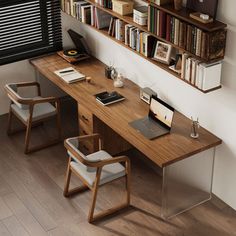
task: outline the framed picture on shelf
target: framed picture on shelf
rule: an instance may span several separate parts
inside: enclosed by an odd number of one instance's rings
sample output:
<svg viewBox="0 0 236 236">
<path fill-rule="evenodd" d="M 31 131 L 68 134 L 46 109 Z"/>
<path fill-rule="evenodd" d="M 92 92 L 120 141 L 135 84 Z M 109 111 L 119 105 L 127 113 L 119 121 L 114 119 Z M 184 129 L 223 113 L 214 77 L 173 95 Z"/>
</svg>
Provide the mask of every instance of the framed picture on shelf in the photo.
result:
<svg viewBox="0 0 236 236">
<path fill-rule="evenodd" d="M 154 54 L 153 59 L 164 63 L 169 65 L 170 61 L 171 55 L 172 46 L 166 43 L 160 42 L 162 41 L 158 41 L 156 45 Z"/>
</svg>

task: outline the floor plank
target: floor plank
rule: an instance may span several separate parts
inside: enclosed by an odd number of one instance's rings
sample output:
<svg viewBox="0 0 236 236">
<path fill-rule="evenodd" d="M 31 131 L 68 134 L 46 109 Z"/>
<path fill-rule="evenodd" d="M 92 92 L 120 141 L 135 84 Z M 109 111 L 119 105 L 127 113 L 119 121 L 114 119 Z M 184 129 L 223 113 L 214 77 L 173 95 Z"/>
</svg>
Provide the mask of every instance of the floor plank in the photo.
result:
<svg viewBox="0 0 236 236">
<path fill-rule="evenodd" d="M 6 227 L 11 234 L 11 235 L 16 236 L 30 236 L 28 232 L 26 230 L 21 224 L 15 216 L 13 216 L 3 220 L 3 222 Z"/>
<path fill-rule="evenodd" d="M 19 199 L 16 195 L 17 194 L 11 193 L 13 194 L 5 195 L 3 198 L 6 203 L 11 210 L 17 218 L 19 221 L 29 233 L 30 235 L 41 236 L 47 235 L 46 232 L 39 223 L 30 212 Z"/>
<path fill-rule="evenodd" d="M 3 236 L 11 236 L 11 235 L 6 226 L 0 221 L 0 235 Z"/>
<path fill-rule="evenodd" d="M 8 217 L 13 215 L 12 211 L 11 211 L 7 205 L 5 203 L 2 198 L 1 196 L 0 199 L 0 220 L 1 220 Z"/>
</svg>

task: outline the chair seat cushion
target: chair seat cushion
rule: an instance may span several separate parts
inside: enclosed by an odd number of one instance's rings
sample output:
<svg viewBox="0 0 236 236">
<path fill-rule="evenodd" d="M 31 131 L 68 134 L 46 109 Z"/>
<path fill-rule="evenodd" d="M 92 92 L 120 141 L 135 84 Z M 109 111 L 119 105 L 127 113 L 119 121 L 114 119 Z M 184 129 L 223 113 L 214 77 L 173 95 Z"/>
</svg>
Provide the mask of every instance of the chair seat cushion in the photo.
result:
<svg viewBox="0 0 236 236">
<path fill-rule="evenodd" d="M 102 169 L 99 185 L 101 185 L 121 177 L 125 175 L 125 168 L 119 163 L 115 163 L 113 164 L 105 165 Z M 96 175 L 96 171 L 88 171 L 86 166 L 79 162 L 71 161 L 70 165 L 73 169 L 75 171 L 88 182 L 88 183 L 91 187 L 94 183 Z M 110 159 L 113 157 L 112 156 L 103 150 L 99 151 L 91 154 L 87 156 L 88 161 L 89 160 L 94 160 L 98 159 L 101 160 Z"/>
<path fill-rule="evenodd" d="M 56 114 L 56 108 L 52 105 L 49 103 L 42 103 L 34 105 L 33 114 L 32 120 L 35 121 L 52 116 Z M 26 122 L 29 118 L 29 109 L 21 109 L 20 107 L 13 103 L 11 106 L 12 109 L 20 118 Z"/>
</svg>

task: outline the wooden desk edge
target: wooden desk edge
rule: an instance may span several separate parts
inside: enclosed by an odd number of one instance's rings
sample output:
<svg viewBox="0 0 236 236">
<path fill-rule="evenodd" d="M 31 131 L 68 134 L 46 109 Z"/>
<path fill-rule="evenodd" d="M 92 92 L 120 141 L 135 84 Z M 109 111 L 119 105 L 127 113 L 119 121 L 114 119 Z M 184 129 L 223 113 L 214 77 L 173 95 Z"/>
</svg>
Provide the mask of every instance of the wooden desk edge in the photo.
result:
<svg viewBox="0 0 236 236">
<path fill-rule="evenodd" d="M 215 148 L 221 144 L 222 144 L 222 140 L 220 138 L 217 142 L 210 145 L 204 148 L 202 148 L 196 151 L 194 151 L 180 157 L 180 158 L 173 160 L 163 163 L 160 167 L 163 168 L 168 166 L 177 162 L 185 159 L 194 155 L 202 152 L 212 148 Z"/>
</svg>

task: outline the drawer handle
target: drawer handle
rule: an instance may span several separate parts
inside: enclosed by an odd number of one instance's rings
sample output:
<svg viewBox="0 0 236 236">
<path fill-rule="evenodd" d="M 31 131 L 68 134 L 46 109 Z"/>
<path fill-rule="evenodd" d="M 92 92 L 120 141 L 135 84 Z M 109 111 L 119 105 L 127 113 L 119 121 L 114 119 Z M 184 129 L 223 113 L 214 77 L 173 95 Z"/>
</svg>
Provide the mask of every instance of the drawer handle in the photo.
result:
<svg viewBox="0 0 236 236">
<path fill-rule="evenodd" d="M 82 119 L 88 122 L 89 120 L 83 115 L 82 114 Z"/>
</svg>

